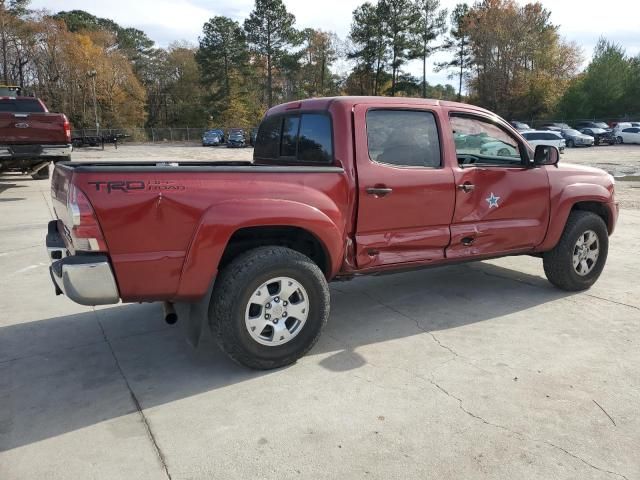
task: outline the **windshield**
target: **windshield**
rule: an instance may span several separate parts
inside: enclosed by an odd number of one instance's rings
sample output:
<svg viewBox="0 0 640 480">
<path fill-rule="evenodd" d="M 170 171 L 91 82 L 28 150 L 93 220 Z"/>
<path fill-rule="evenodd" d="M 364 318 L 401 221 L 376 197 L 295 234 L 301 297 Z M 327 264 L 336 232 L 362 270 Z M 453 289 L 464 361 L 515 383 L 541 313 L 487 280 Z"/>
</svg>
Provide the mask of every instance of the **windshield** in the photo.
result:
<svg viewBox="0 0 640 480">
<path fill-rule="evenodd" d="M 574 136 L 578 136 L 582 134 L 578 131 L 573 129 L 566 129 L 561 132 L 564 134 Z"/>
<path fill-rule="evenodd" d="M 605 132 L 606 131 L 602 128 L 595 128 L 591 129 L 591 131 L 596 134 L 600 134 Z"/>
</svg>

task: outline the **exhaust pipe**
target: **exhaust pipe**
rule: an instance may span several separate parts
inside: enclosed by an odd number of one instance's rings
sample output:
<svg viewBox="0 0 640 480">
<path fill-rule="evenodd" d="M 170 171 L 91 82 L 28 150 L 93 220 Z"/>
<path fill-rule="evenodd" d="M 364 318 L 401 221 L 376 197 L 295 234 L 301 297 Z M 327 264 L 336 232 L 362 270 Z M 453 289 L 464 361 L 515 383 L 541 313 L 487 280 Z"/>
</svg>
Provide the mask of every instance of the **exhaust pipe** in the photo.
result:
<svg viewBox="0 0 640 480">
<path fill-rule="evenodd" d="M 48 168 L 50 162 L 48 161 L 41 163 L 37 164 L 34 166 L 29 170 L 27 172 L 28 175 L 33 175 L 37 173 L 45 168 Z"/>
<path fill-rule="evenodd" d="M 164 319 L 166 323 L 170 325 L 174 325 L 178 320 L 178 316 L 176 311 L 172 302 L 168 302 L 164 301 L 163 304 L 163 309 Z"/>
</svg>

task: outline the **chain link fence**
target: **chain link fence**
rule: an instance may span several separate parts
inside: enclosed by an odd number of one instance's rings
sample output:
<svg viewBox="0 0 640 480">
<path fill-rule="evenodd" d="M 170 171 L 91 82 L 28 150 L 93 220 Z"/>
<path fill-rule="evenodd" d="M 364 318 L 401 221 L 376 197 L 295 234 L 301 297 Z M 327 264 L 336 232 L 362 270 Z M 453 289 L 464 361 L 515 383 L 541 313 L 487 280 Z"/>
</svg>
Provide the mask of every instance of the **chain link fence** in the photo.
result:
<svg viewBox="0 0 640 480">
<path fill-rule="evenodd" d="M 161 143 L 166 142 L 200 142 L 205 131 L 210 130 L 206 128 L 198 128 L 184 127 L 180 128 L 166 127 L 157 128 L 129 128 L 115 129 L 105 128 L 98 131 L 95 129 L 74 129 L 72 132 L 72 137 L 91 137 L 100 136 L 109 137 L 117 135 L 122 135 L 121 141 Z"/>
</svg>

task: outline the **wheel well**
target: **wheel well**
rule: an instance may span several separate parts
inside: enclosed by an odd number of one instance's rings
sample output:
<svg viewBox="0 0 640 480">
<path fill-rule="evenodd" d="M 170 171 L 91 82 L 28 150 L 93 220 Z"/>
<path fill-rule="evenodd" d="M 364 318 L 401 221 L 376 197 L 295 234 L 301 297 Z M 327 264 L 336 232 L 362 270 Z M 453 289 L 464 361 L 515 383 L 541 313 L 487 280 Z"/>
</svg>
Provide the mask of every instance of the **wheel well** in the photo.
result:
<svg viewBox="0 0 640 480">
<path fill-rule="evenodd" d="M 325 275 L 329 275 L 330 267 L 329 258 L 323 245 L 313 234 L 299 227 L 283 226 L 261 226 L 243 228 L 236 231 L 229 240 L 220 261 L 219 268 L 223 268 L 240 254 L 252 249 L 263 246 L 283 246 L 299 252 L 309 257 L 322 270 Z"/>
<path fill-rule="evenodd" d="M 602 218 L 606 225 L 609 232 L 609 213 L 606 208 L 602 203 L 594 202 L 578 202 L 572 207 L 572 211 L 577 210 L 585 211 L 589 211 L 596 214 Z"/>
</svg>

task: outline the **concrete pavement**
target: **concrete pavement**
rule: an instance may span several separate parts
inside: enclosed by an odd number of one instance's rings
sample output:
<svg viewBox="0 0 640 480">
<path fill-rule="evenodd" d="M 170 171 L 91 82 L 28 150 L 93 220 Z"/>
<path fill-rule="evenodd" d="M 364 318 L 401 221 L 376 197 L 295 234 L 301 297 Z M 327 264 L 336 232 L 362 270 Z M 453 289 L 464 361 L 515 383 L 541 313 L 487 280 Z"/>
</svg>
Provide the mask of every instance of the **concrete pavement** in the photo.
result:
<svg viewBox="0 0 640 480">
<path fill-rule="evenodd" d="M 53 295 L 43 243 L 46 224 L 51 215 L 47 183 L 12 175 L 0 178 L 0 418 L 0 479 L 241 479 L 334 478 L 425 479 L 633 479 L 640 478 L 640 360 L 639 211 L 623 211 L 619 227 L 611 243 L 609 262 L 600 281 L 588 292 L 568 295 L 545 282 L 540 259 L 521 257 L 332 284 L 332 317 L 318 345 L 295 366 L 271 372 L 254 372 L 233 364 L 208 340 L 196 352 L 184 342 L 180 328 L 164 325 L 157 304 L 127 305 L 91 309 Z"/>
</svg>

